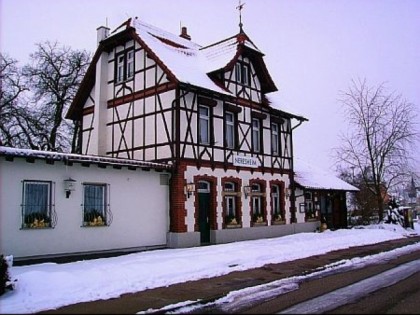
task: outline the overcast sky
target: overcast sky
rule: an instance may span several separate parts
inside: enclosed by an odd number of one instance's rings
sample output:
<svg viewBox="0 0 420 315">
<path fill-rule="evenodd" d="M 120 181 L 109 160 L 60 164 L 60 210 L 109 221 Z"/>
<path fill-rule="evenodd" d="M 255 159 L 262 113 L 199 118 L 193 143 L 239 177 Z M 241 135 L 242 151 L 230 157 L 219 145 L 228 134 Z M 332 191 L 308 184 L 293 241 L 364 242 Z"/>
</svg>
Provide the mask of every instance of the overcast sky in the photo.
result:
<svg viewBox="0 0 420 315">
<path fill-rule="evenodd" d="M 395 91 L 420 108 L 420 0 L 242 0 L 245 4 L 242 16 L 244 30 L 259 49 L 264 52 L 267 66 L 280 92 L 283 106 L 295 113 L 304 116 L 310 120 L 297 128 L 294 137 L 295 154 L 323 168 L 333 169 L 332 150 L 339 145 L 339 133 L 348 127 L 339 101 L 339 93 L 349 87 L 352 79 L 365 78 L 370 86 L 385 82 L 390 92 Z M 27 62 L 30 53 L 35 50 L 35 43 L 46 41 L 57 41 L 74 49 L 85 49 L 92 52 L 96 49 L 96 28 L 104 24 L 113 29 L 130 17 L 135 16 L 146 22 L 176 34 L 180 34 L 180 26 L 186 26 L 193 41 L 204 46 L 231 36 L 238 32 L 239 15 L 236 9 L 238 0 L 35 0 L 0 0 L 0 50 L 23 63 Z M 416 147 L 417 155 L 420 158 L 420 148 Z"/>
</svg>

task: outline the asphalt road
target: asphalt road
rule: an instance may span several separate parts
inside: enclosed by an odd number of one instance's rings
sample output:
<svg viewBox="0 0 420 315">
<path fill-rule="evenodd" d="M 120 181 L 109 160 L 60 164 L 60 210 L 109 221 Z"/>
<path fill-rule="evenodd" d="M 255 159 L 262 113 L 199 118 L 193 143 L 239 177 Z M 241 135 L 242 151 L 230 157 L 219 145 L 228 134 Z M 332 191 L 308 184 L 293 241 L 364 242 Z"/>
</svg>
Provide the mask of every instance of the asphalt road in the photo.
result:
<svg viewBox="0 0 420 315">
<path fill-rule="evenodd" d="M 301 283 L 299 289 L 282 295 L 264 303 L 260 303 L 245 310 L 241 310 L 240 313 L 249 314 L 270 314 L 277 313 L 302 314 L 306 313 L 311 314 L 321 313 L 328 314 L 420 314 L 420 267 L 416 273 L 407 278 L 392 285 L 374 292 L 368 293 L 354 301 L 339 307 L 327 310 L 323 310 L 323 306 L 328 307 L 328 301 L 326 296 L 331 292 L 353 285 L 376 275 L 382 276 L 384 273 L 404 264 L 420 259 L 420 251 L 416 251 L 400 257 L 390 260 L 384 264 L 378 264 L 372 265 L 359 269 L 335 274 L 317 279 L 310 279 L 309 281 Z M 303 303 L 322 303 L 318 306 L 304 305 Z M 323 297 L 325 305 L 322 305 Z M 302 305 L 302 307 L 296 307 L 296 305 Z"/>
</svg>

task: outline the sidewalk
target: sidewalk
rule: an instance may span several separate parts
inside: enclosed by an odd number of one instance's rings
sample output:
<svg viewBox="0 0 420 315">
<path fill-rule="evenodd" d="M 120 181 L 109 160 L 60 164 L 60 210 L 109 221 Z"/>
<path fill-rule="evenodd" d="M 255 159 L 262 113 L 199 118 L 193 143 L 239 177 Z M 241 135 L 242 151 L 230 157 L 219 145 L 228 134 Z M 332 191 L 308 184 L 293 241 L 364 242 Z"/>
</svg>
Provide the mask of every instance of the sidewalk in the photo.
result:
<svg viewBox="0 0 420 315">
<path fill-rule="evenodd" d="M 266 283 L 285 278 L 298 275 L 314 269 L 340 260 L 371 255 L 420 242 L 420 236 L 415 236 L 411 237 L 399 239 L 366 246 L 360 246 L 347 249 L 334 251 L 323 255 L 319 255 L 278 264 L 273 264 L 267 265 L 261 268 L 252 269 L 245 271 L 235 272 L 222 276 L 213 278 L 187 282 L 159 288 L 142 291 L 134 294 L 126 294 L 116 299 L 102 300 L 71 305 L 55 310 L 41 312 L 38 314 L 132 314 L 150 309 L 157 309 L 180 302 L 201 300 L 210 301 L 221 297 L 231 291 Z"/>
</svg>

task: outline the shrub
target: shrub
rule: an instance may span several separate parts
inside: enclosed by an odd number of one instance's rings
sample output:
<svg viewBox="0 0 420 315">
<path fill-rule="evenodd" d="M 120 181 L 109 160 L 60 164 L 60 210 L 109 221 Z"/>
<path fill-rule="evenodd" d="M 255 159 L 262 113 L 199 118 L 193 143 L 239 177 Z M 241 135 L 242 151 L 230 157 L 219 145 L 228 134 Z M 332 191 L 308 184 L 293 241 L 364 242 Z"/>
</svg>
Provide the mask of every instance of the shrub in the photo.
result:
<svg viewBox="0 0 420 315">
<path fill-rule="evenodd" d="M 3 255 L 1 255 L 0 258 L 0 295 L 2 295 L 6 292 L 6 288 L 8 288 L 10 281 L 9 273 L 8 271 L 8 267 L 9 267 L 7 262 Z"/>
</svg>

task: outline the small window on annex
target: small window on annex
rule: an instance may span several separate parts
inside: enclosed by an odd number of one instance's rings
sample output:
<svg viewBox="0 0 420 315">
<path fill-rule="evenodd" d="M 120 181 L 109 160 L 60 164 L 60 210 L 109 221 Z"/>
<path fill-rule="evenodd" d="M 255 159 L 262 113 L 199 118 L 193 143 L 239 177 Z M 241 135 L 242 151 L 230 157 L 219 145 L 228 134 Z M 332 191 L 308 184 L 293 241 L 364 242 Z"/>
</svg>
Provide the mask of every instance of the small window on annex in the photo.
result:
<svg viewBox="0 0 420 315">
<path fill-rule="evenodd" d="M 238 207 L 238 188 L 236 183 L 232 182 L 225 182 L 223 189 L 224 201 L 225 223 L 227 227 L 236 226 L 241 225 L 240 218 Z"/>
<path fill-rule="evenodd" d="M 53 190 L 54 184 L 50 181 L 25 180 L 23 183 L 22 212 L 22 228 L 47 228 L 55 226 L 55 213 L 53 210 Z"/>
<path fill-rule="evenodd" d="M 111 216 L 109 209 L 108 197 L 109 195 L 109 188 L 107 184 L 87 183 L 83 183 L 83 226 L 102 226 L 109 225 Z"/>
<path fill-rule="evenodd" d="M 316 206 L 317 202 L 313 199 L 313 195 L 312 192 L 306 192 L 304 193 L 305 199 L 305 218 L 306 220 L 310 220 L 317 219 L 317 211 Z"/>
</svg>

